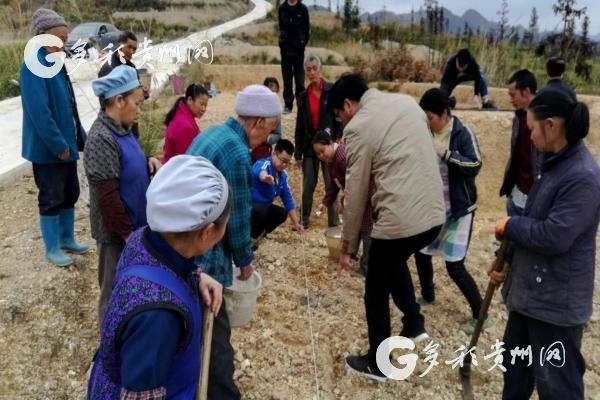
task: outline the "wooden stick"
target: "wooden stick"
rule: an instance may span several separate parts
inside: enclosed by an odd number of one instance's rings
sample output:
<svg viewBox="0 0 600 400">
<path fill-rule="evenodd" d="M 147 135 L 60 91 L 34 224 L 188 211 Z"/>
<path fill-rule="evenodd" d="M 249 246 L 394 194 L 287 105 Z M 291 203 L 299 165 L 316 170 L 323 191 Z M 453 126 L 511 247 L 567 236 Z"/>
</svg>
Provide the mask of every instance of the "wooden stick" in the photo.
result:
<svg viewBox="0 0 600 400">
<path fill-rule="evenodd" d="M 196 396 L 196 400 L 207 400 L 208 380 L 210 365 L 212 338 L 214 319 L 214 314 L 206 307 L 204 311 L 203 328 L 203 338 L 201 360 L 201 375 Z"/>
<path fill-rule="evenodd" d="M 472 334 L 468 350 L 476 346 L 478 342 L 493 297 L 497 287 L 494 283 L 490 280 L 483 302 L 473 334 Z M 470 352 L 465 356 L 463 367 L 459 368 L 459 373 L 463 390 L 462 393 L 463 400 L 471 400 L 474 398 L 470 378 L 472 358 Z M 493 270 L 497 272 L 502 272 L 508 247 L 508 241 L 505 237 L 502 241 L 495 260 L 495 264 Z"/>
</svg>

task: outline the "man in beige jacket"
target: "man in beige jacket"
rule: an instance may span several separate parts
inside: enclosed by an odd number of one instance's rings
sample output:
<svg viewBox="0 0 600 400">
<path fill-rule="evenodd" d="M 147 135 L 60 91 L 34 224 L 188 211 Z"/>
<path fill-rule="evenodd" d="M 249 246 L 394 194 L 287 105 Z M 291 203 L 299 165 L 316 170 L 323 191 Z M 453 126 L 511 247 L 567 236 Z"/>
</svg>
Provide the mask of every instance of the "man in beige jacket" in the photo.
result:
<svg viewBox="0 0 600 400">
<path fill-rule="evenodd" d="M 328 106 L 343 124 L 347 155 L 346 189 L 342 243 L 339 271 L 352 269 L 351 255 L 357 251 L 361 224 L 366 202 L 370 201 L 373 208 L 374 223 L 365 288 L 365 304 L 370 348 L 367 355 L 346 357 L 346 364 L 352 371 L 381 382 L 387 380 L 376 364 L 376 353 L 380 343 L 391 336 L 389 298 L 391 294 L 395 304 L 403 313 L 403 329 L 400 335 L 411 339 L 416 343 L 429 338 L 425 331 L 424 318 L 416 301 L 407 261 L 412 254 L 426 246 L 436 238 L 445 219 L 445 209 L 442 184 L 431 134 L 428 127 L 426 115 L 412 98 L 405 95 L 384 93 L 368 87 L 358 75 L 347 75 L 337 81 L 331 91 Z M 375 192 L 371 199 L 367 198 L 370 179 L 374 180 Z"/>
</svg>

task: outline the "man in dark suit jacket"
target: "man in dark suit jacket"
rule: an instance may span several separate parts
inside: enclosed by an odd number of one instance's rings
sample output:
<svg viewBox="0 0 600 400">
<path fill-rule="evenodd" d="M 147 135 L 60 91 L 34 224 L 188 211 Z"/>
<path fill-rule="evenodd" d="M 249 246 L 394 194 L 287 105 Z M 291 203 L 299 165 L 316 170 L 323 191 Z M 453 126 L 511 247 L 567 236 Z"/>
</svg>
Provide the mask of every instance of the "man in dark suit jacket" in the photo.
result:
<svg viewBox="0 0 600 400">
<path fill-rule="evenodd" d="M 120 65 L 127 65 L 135 69 L 138 75 L 138 80 L 140 79 L 138 70 L 131 60 L 138 47 L 138 39 L 131 31 L 124 31 L 119 38 L 119 49 L 114 51 L 110 60 L 104 63 L 98 73 L 98 78 L 108 75 L 113 69 Z M 136 138 L 139 138 L 139 126 L 136 122 L 132 127 L 132 132 Z M 144 98 L 148 100 L 149 94 L 149 89 L 143 86 L 144 94 Z"/>
<path fill-rule="evenodd" d="M 136 67 L 131 61 L 133 54 L 137 51 L 138 45 L 138 39 L 132 32 L 126 31 L 120 35 L 118 43 L 120 48 L 115 50 L 111 57 L 111 59 L 103 64 L 98 74 L 98 78 L 106 76 L 116 67 L 120 65 L 127 65 L 136 68 Z"/>
<path fill-rule="evenodd" d="M 550 90 L 558 91 L 566 95 L 574 101 L 577 101 L 576 92 L 563 80 L 566 67 L 566 63 L 562 58 L 552 57 L 546 62 L 546 69 L 549 80 L 546 86 L 538 92 L 541 93 Z"/>
<path fill-rule="evenodd" d="M 297 96 L 304 91 L 304 74 L 303 65 L 305 49 L 310 37 L 310 26 L 309 13 L 307 7 L 299 0 L 287 0 L 278 8 L 279 36 L 279 45 L 281 53 L 281 66 L 283 79 L 284 114 L 290 113 L 293 107 L 294 96 L 293 81 L 295 81 L 295 94 Z"/>
</svg>

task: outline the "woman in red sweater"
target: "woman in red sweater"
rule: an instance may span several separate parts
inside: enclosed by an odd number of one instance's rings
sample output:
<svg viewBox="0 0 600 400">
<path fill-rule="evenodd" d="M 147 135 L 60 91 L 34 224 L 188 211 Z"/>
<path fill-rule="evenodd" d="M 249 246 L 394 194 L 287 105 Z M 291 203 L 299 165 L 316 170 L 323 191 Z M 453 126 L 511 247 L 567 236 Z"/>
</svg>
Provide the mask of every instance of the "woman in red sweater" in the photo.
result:
<svg viewBox="0 0 600 400">
<path fill-rule="evenodd" d="M 326 210 L 333 205 L 339 193 L 341 193 L 338 203 L 338 211 L 343 214 L 343 200 L 345 185 L 345 177 L 347 165 L 345 144 L 336 142 L 327 131 L 319 130 L 315 135 L 312 142 L 314 151 L 318 159 L 327 165 L 329 172 L 331 185 L 327 186 L 325 195 L 317 209 L 317 216 L 319 216 Z M 370 245 L 370 235 L 373 225 L 372 210 L 370 202 L 366 205 L 363 217 L 363 224 L 361 230 L 361 238 L 363 246 L 363 252 L 360 261 L 359 273 L 366 276 L 368 261 L 368 253 Z M 369 187 L 369 198 L 374 194 L 374 186 L 372 181 Z"/>
<path fill-rule="evenodd" d="M 208 92 L 202 85 L 192 84 L 187 87 L 184 97 L 178 98 L 174 105 L 167 114 L 165 120 L 166 128 L 162 163 L 164 164 L 171 158 L 177 155 L 185 154 L 189 146 L 201 131 L 196 122 L 196 118 L 200 118 L 205 114 L 209 98 Z"/>
</svg>

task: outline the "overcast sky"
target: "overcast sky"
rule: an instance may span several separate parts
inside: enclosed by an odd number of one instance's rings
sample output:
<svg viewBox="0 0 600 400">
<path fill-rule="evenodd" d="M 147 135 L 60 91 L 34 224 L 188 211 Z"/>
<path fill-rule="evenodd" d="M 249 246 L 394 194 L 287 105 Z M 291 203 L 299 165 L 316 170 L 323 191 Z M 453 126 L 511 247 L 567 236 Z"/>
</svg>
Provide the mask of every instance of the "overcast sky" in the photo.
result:
<svg viewBox="0 0 600 400">
<path fill-rule="evenodd" d="M 530 17 L 532 8 L 536 6 L 539 16 L 539 25 L 541 30 L 558 30 L 560 23 L 560 18 L 554 15 L 552 9 L 555 0 L 508 0 L 510 24 L 520 24 L 527 27 Z M 473 8 L 489 20 L 494 21 L 498 20 L 497 12 L 500 8 L 501 0 L 484 1 L 462 0 L 439 0 L 440 4 L 449 9 L 455 14 L 461 16 L 468 8 Z M 358 0 L 362 11 L 379 11 L 385 5 L 387 10 L 397 13 L 409 13 L 412 6 L 417 11 L 424 1 L 400 0 Z M 590 20 L 590 32 L 592 36 L 600 33 L 600 0 L 576 0 L 576 8 L 587 7 Z M 328 0 L 316 0 L 317 4 L 327 6 Z M 307 5 L 313 5 L 315 0 L 302 0 Z M 331 0 L 332 6 L 335 10 L 337 0 Z M 339 0 L 340 8 L 343 4 L 344 0 Z"/>
</svg>

